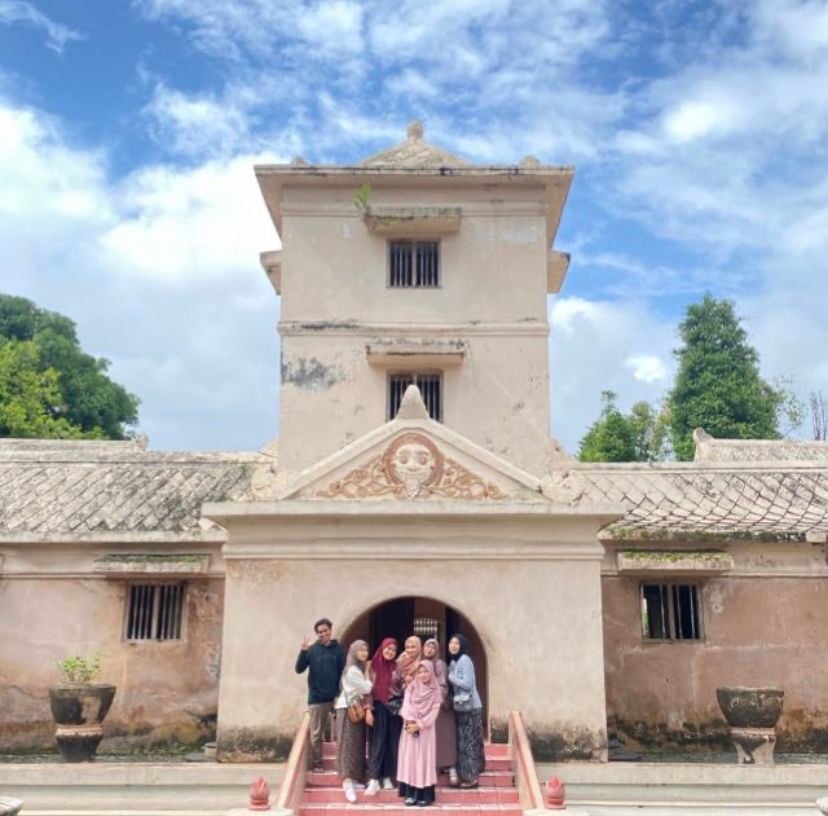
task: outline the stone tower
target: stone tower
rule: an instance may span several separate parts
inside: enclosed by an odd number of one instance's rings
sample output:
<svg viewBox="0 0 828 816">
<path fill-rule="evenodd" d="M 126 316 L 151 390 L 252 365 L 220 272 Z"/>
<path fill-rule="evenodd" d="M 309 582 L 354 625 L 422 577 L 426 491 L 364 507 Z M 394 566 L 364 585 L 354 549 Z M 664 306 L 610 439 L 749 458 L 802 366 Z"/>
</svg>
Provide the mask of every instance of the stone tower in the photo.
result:
<svg viewBox="0 0 828 816">
<path fill-rule="evenodd" d="M 551 249 L 573 174 L 572 168 L 543 166 L 530 157 L 517 165 L 475 166 L 424 141 L 419 123 L 413 123 L 403 143 L 351 166 L 309 165 L 299 158 L 289 165 L 257 166 L 256 175 L 282 245 L 281 251 L 262 253 L 262 263 L 281 297 L 282 371 L 279 470 L 296 473 L 392 418 L 406 384 L 418 383 L 434 418 L 534 475 L 544 472 L 549 444 L 549 410 L 547 293 L 558 291 L 567 268 L 567 256 Z"/>
</svg>

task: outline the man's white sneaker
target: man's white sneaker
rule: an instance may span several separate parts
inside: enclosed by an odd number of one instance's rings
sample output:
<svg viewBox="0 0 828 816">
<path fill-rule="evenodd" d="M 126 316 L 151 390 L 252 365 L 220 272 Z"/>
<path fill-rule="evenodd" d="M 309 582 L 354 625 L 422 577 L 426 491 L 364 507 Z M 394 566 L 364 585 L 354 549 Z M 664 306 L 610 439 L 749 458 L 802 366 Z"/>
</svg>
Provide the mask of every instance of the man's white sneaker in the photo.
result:
<svg viewBox="0 0 828 816">
<path fill-rule="evenodd" d="M 343 783 L 343 788 L 345 795 L 346 800 L 350 803 L 356 803 L 357 799 L 356 793 L 354 787 L 352 783 Z"/>
<path fill-rule="evenodd" d="M 394 786 L 391 778 L 384 778 L 382 786 L 383 790 L 394 790 Z"/>
<path fill-rule="evenodd" d="M 375 779 L 371 779 L 367 787 L 366 792 L 366 796 L 373 796 L 380 792 L 381 788 L 380 787 L 379 781 Z"/>
</svg>

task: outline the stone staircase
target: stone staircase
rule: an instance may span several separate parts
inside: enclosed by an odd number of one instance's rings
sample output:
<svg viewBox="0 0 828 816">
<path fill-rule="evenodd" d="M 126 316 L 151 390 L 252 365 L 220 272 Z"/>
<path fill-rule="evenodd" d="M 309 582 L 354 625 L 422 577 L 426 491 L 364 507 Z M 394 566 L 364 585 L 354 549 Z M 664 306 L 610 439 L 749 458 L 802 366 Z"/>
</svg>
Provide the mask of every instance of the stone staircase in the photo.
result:
<svg viewBox="0 0 828 816">
<path fill-rule="evenodd" d="M 474 789 L 450 788 L 446 774 L 439 776 L 435 803 L 429 808 L 405 807 L 396 790 L 379 792 L 376 796 L 366 796 L 364 789 L 357 791 L 357 803 L 349 804 L 345 799 L 340 780 L 336 772 L 336 743 L 325 743 L 323 754 L 324 772 L 307 772 L 298 810 L 298 816 L 355 816 L 359 814 L 382 816 L 413 816 L 424 811 L 440 811 L 453 816 L 522 816 L 523 811 L 520 804 L 518 790 L 515 785 L 508 745 L 487 743 L 485 747 L 486 769 L 480 778 L 480 786 Z"/>
</svg>

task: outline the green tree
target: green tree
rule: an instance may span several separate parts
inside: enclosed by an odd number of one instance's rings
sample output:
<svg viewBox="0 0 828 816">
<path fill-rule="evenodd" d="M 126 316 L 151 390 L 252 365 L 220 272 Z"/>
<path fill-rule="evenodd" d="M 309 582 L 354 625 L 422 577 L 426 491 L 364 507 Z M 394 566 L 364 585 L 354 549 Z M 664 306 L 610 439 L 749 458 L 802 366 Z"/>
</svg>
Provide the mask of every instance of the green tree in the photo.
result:
<svg viewBox="0 0 828 816">
<path fill-rule="evenodd" d="M 128 434 L 128 427 L 137 423 L 138 399 L 107 377 L 109 361 L 86 354 L 79 345 L 73 320 L 59 314 L 41 309 L 25 298 L 0 295 L 0 360 L 0 436 L 124 439 Z"/>
<path fill-rule="evenodd" d="M 677 459 L 690 460 L 695 452 L 691 433 L 698 426 L 715 437 L 743 439 L 778 438 L 778 414 L 784 403 L 784 394 L 767 383 L 760 376 L 758 354 L 748 341 L 732 302 L 706 295 L 700 303 L 690 305 L 679 330 L 683 346 L 675 351 L 679 365 L 674 387 L 668 398 L 672 443 Z"/>
<path fill-rule="evenodd" d="M 669 453 L 669 433 L 670 429 L 669 412 L 666 406 L 656 409 L 649 403 L 645 401 L 639 401 L 633 405 L 630 413 L 626 418 L 632 429 L 636 453 L 635 461 L 656 461 L 666 459 Z"/>
<path fill-rule="evenodd" d="M 652 461 L 665 458 L 668 438 L 668 421 L 664 410 L 657 410 L 644 400 L 634 404 L 629 414 L 625 415 L 616 407 L 616 394 L 611 391 L 603 391 L 601 396 L 602 406 L 599 418 L 592 424 L 580 443 L 578 457 L 581 462 L 615 462 Z"/>
<path fill-rule="evenodd" d="M 580 443 L 578 455 L 579 461 L 592 462 L 617 462 L 634 461 L 636 453 L 636 443 L 634 430 L 615 404 L 617 394 L 606 389 L 601 395 L 602 406 L 600 416 L 590 427 Z"/>
</svg>

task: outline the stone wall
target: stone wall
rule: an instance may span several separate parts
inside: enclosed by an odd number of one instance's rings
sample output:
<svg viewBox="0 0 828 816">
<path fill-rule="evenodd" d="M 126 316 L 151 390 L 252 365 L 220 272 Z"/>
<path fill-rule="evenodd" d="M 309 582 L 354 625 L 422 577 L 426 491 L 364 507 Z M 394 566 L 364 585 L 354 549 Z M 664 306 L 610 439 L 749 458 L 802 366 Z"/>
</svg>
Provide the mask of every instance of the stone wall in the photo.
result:
<svg viewBox="0 0 828 816">
<path fill-rule="evenodd" d="M 780 751 L 828 751 L 828 677 L 824 669 L 828 646 L 828 595 L 825 591 L 824 556 L 819 549 L 808 544 L 772 545 L 755 542 L 733 545 L 737 563 L 729 574 L 716 576 L 626 576 L 613 573 L 603 575 L 603 607 L 608 715 L 630 747 L 666 749 L 729 747 L 727 730 L 716 701 L 717 686 L 781 686 L 785 691 L 784 710 L 778 725 Z M 643 639 L 639 586 L 642 581 L 698 582 L 702 608 L 703 640 L 651 641 Z"/>
<path fill-rule="evenodd" d="M 58 680 L 55 662 L 71 655 L 101 652 L 102 671 L 99 680 L 118 686 L 114 702 L 105 724 L 105 738 L 100 751 L 117 751 L 170 743 L 190 744 L 214 734 L 218 693 L 218 677 L 224 580 L 217 578 L 192 578 L 188 580 L 183 640 L 156 642 L 126 642 L 122 639 L 127 581 L 100 577 L 17 577 L 0 579 L 0 751 L 42 750 L 54 747 L 54 727 L 49 709 L 48 688 Z"/>
</svg>

